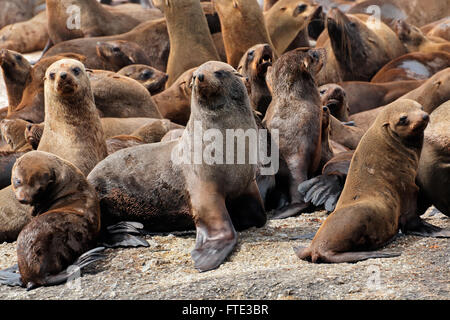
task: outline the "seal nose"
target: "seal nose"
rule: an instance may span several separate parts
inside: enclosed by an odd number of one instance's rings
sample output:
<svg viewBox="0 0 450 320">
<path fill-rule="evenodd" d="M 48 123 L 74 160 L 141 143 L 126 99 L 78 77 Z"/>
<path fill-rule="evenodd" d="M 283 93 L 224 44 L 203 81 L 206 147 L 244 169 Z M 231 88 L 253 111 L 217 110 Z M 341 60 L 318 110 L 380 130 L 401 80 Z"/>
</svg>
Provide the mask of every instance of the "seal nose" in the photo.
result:
<svg viewBox="0 0 450 320">
<path fill-rule="evenodd" d="M 426 112 L 422 117 L 424 121 L 429 121 L 429 116 Z"/>
<path fill-rule="evenodd" d="M 60 74 L 60 78 L 64 80 L 67 78 L 67 73 L 65 72 L 61 72 Z"/>
<path fill-rule="evenodd" d="M 199 74 L 197 77 L 200 82 L 203 82 L 204 80 L 204 74 Z"/>
</svg>

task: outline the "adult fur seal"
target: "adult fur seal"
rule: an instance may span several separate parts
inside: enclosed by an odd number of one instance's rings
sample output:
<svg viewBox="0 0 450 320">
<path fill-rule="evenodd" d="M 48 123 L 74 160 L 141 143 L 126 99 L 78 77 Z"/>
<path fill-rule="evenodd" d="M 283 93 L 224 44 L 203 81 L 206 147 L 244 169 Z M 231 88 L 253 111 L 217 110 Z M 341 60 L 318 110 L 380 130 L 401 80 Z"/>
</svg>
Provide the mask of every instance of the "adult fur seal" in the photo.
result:
<svg viewBox="0 0 450 320">
<path fill-rule="evenodd" d="M 322 34 L 318 41 L 318 47 L 324 47 L 327 51 L 327 63 L 317 77 L 318 84 L 336 83 L 342 81 L 369 81 L 380 68 L 393 59 L 405 53 L 405 48 L 396 35 L 388 26 L 381 22 L 374 24 L 368 22 L 368 16 L 362 15 L 355 16 L 342 13 L 339 9 L 333 9 L 328 12 L 327 19 L 327 31 Z"/>
<path fill-rule="evenodd" d="M 307 204 L 301 202 L 298 197 L 297 186 L 302 182 L 308 179 L 319 167 L 321 156 L 321 102 L 317 86 L 314 77 L 325 62 L 325 49 L 314 49 L 300 48 L 295 50 L 287 52 L 276 61 L 267 76 L 272 90 L 272 101 L 263 120 L 263 125 L 272 133 L 277 130 L 279 134 L 279 142 L 278 146 L 281 157 L 286 161 L 288 169 L 287 183 L 290 204 L 279 210 L 284 214 L 290 211 L 289 215 L 297 214 L 299 210 L 306 208 Z"/>
<path fill-rule="evenodd" d="M 94 101 L 94 97 L 86 71 L 82 63 L 72 59 L 62 59 L 54 63 L 47 69 L 45 77 L 45 127 L 37 150 L 53 153 L 77 166 L 86 176 L 99 161 L 106 157 L 107 153 L 104 134 Z"/>
<path fill-rule="evenodd" d="M 213 3 L 220 17 L 221 27 L 228 63 L 236 68 L 239 63 L 241 58 L 248 49 L 256 44 L 267 43 L 273 48 L 270 38 L 266 28 L 262 11 L 256 0 L 214 0 Z"/>
<path fill-rule="evenodd" d="M 108 70 L 116 72 L 125 67 L 130 65 L 137 64 L 151 65 L 151 60 L 147 54 L 144 51 L 141 46 L 133 42 L 122 40 L 118 40 L 114 41 L 110 41 L 98 42 L 96 46 L 97 55 L 104 61 L 104 66 L 102 69 Z"/>
<path fill-rule="evenodd" d="M 47 17 L 45 12 L 41 12 L 31 19 L 27 21 L 17 23 L 3 27 L 0 31 L 0 49 L 7 49 L 17 51 L 23 53 L 33 52 L 43 50 L 48 40 L 47 25 Z"/>
<path fill-rule="evenodd" d="M 29 289 L 39 286 L 57 284 L 65 282 L 68 277 L 67 272 L 65 277 L 59 273 L 75 262 L 79 256 L 95 246 L 100 227 L 100 208 L 97 195 L 94 188 L 87 182 L 83 173 L 71 163 L 49 153 L 37 151 L 33 151 L 18 159 L 12 170 L 12 184 L 15 195 L 19 202 L 33 207 L 32 215 L 36 217 L 21 231 L 17 240 L 17 249 L 18 267 L 22 284 Z"/>
<path fill-rule="evenodd" d="M 28 20 L 32 18 L 33 14 L 34 0 L 2 0 L 2 9 L 0 13 L 0 28 L 15 23 Z"/>
<path fill-rule="evenodd" d="M 145 87 L 149 92 L 152 96 L 157 94 L 163 91 L 168 78 L 167 74 L 147 65 L 137 64 L 132 64 L 134 65 L 127 66 L 121 69 L 117 72 L 119 75 L 123 75 L 128 77 L 137 81 Z"/>
<path fill-rule="evenodd" d="M 295 248 L 296 254 L 301 259 L 317 262 L 339 263 L 344 262 L 355 262 L 371 258 L 394 257 L 399 254 L 372 251 L 380 248 L 392 239 L 400 229 L 405 233 L 412 232 L 421 229 L 429 229 L 416 213 L 416 204 L 418 188 L 415 182 L 423 140 L 423 132 L 429 120 L 428 114 L 422 111 L 420 104 L 414 101 L 401 99 L 390 105 L 386 106 L 373 125 L 364 136 L 353 156 L 345 185 L 336 207 L 317 232 L 309 248 Z M 432 232 L 436 236 L 450 236 L 450 231 L 441 230 Z M 389 159 L 383 156 L 389 153 Z"/>
<path fill-rule="evenodd" d="M 450 192 L 449 188 L 450 178 L 450 101 L 447 101 L 436 109 L 430 115 L 430 123 L 425 132 L 424 144 L 420 158 L 419 167 L 417 178 L 417 183 L 420 188 L 419 209 L 419 213 L 425 212 L 428 207 L 432 204 L 445 215 L 450 216 Z"/>
<path fill-rule="evenodd" d="M 273 49 L 267 44 L 259 44 L 248 49 L 242 58 L 237 69 L 244 77 L 248 78 L 250 86 L 250 98 L 252 107 L 264 116 L 267 109 L 271 101 L 272 97 L 266 82 L 266 76 L 268 68 L 272 65 L 274 58 Z"/>
<path fill-rule="evenodd" d="M 240 230 L 253 226 L 259 227 L 265 224 L 266 217 L 255 179 L 256 165 L 246 161 L 242 164 L 224 164 L 223 153 L 204 150 L 222 164 L 206 161 L 196 165 L 191 156 L 195 153 L 193 149 L 194 126 L 201 126 L 203 131 L 213 128 L 225 137 L 225 129 L 257 130 L 244 83 L 233 68 L 223 62 L 207 62 L 198 68 L 193 75 L 192 92 L 191 117 L 182 137 L 176 141 L 139 146 L 118 151 L 104 160 L 89 174 L 88 179 L 95 187 L 100 197 L 102 220 L 107 224 L 129 218 L 142 222 L 148 230 L 161 231 L 186 230 L 195 226 L 197 230 L 197 242 L 192 254 L 195 266 L 200 271 L 207 271 L 218 267 L 229 254 L 236 244 L 237 236 L 235 229 Z M 202 143 L 200 153 L 207 146 Z M 225 146 L 225 140 L 219 145 Z"/>
<path fill-rule="evenodd" d="M 11 50 L 2 49 L 0 52 L 0 66 L 1 66 L 7 92 L 8 98 L 8 113 L 11 113 L 14 109 L 21 101 L 23 92 L 26 85 L 27 80 L 32 68 L 30 64 L 26 58 L 19 53 Z"/>
<path fill-rule="evenodd" d="M 208 26 L 206 18 L 203 12 L 199 0 L 163 0 L 162 7 L 167 22 L 167 26 L 170 40 L 170 51 L 166 73 L 170 76 L 167 82 L 167 87 L 175 82 L 178 77 L 186 71 L 194 67 L 197 67 L 205 62 L 212 60 L 219 61 L 220 59 L 213 42 Z"/>
</svg>

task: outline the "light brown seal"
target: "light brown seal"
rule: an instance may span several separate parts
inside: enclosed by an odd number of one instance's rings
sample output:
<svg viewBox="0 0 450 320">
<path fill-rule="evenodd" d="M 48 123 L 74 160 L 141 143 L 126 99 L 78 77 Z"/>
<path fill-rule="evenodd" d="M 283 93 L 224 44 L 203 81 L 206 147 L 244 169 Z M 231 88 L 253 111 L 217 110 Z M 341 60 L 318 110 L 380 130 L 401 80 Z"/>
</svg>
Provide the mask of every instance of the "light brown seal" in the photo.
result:
<svg viewBox="0 0 450 320">
<path fill-rule="evenodd" d="M 96 50 L 97 54 L 104 62 L 104 66 L 102 69 L 108 70 L 116 72 L 125 67 L 130 65 L 137 64 L 151 65 L 151 60 L 147 54 L 144 51 L 141 46 L 133 42 L 122 40 L 117 40 L 115 41 L 110 41 L 98 42 L 96 46 Z"/>
<path fill-rule="evenodd" d="M 167 74 L 156 69 L 150 66 L 141 64 L 135 64 L 124 67 L 117 72 L 119 75 L 123 75 L 128 77 L 137 81 L 145 87 L 149 92 L 152 96 L 157 94 L 163 91 L 167 82 L 168 78 Z"/>
</svg>

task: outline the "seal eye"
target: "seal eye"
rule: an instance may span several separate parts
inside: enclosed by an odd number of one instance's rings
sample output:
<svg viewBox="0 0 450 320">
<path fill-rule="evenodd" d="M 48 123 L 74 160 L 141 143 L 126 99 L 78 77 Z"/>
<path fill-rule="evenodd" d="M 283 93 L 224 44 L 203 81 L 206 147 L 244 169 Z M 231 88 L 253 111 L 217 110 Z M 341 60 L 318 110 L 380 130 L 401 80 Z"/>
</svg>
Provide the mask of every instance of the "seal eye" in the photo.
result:
<svg viewBox="0 0 450 320">
<path fill-rule="evenodd" d="M 73 74 L 76 76 L 77 76 L 81 73 L 81 69 L 78 67 L 76 67 L 72 69 Z"/>
<path fill-rule="evenodd" d="M 112 51 L 117 53 L 118 52 L 120 51 L 120 48 L 118 47 L 113 47 Z"/>
<path fill-rule="evenodd" d="M 252 61 L 253 60 L 255 51 L 253 50 L 252 50 L 248 52 L 248 56 L 247 57 L 249 61 Z"/>
<path fill-rule="evenodd" d="M 151 72 L 153 71 L 148 70 L 146 70 L 142 72 L 140 76 L 140 77 L 142 80 L 146 80 L 150 79 L 153 73 Z"/>
<path fill-rule="evenodd" d="M 356 23 L 354 22 L 350 22 L 349 25 L 351 28 L 355 28 L 356 27 Z"/>
<path fill-rule="evenodd" d="M 408 118 L 405 114 L 405 116 L 400 117 L 399 122 L 400 125 L 404 125 L 407 124 L 408 120 Z"/>
<path fill-rule="evenodd" d="M 221 70 L 219 71 L 215 71 L 214 74 L 218 79 L 219 77 L 219 79 L 224 77 L 225 76 L 225 72 Z"/>
<path fill-rule="evenodd" d="M 52 71 L 49 75 L 50 79 L 53 80 L 55 79 L 55 73 L 53 72 Z"/>
<path fill-rule="evenodd" d="M 321 89 L 323 90 L 320 90 L 320 95 L 321 95 L 325 94 L 326 90 L 325 89 Z"/>
<path fill-rule="evenodd" d="M 21 186 L 22 182 L 23 181 L 18 178 L 15 178 L 13 181 L 14 187 L 16 187 L 16 188 L 20 186 Z"/>
<path fill-rule="evenodd" d="M 297 14 L 299 14 L 305 11 L 307 7 L 307 5 L 305 4 L 301 4 L 297 6 Z"/>
<path fill-rule="evenodd" d="M 18 55 L 15 55 L 15 59 L 18 61 L 22 61 L 22 56 Z"/>
</svg>

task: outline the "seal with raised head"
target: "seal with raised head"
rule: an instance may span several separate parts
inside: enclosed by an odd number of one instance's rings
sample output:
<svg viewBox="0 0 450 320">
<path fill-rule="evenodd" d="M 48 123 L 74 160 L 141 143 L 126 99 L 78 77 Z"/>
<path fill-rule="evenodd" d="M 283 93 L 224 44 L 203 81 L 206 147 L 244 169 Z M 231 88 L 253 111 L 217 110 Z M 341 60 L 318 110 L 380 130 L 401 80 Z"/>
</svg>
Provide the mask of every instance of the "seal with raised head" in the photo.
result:
<svg viewBox="0 0 450 320">
<path fill-rule="evenodd" d="M 416 101 L 401 99 L 385 107 L 361 141 L 353 156 L 344 188 L 335 209 L 318 230 L 309 248 L 295 248 L 298 258 L 315 262 L 326 262 L 331 263 L 354 262 L 372 258 L 394 257 L 399 254 L 373 251 L 380 248 L 393 239 L 400 229 L 405 233 L 410 233 L 420 229 L 431 229 L 417 216 L 416 207 L 418 188 L 415 182 L 423 140 L 423 133 L 430 118 Z M 434 229 L 432 236 L 450 236 L 450 231 Z M 389 153 L 389 158 L 384 156 Z"/>
<path fill-rule="evenodd" d="M 225 163 L 225 152 L 218 150 L 235 141 L 225 142 L 226 129 L 256 130 L 256 125 L 244 83 L 231 66 L 221 62 L 207 62 L 198 68 L 193 75 L 192 90 L 191 117 L 181 139 L 174 141 L 139 146 L 121 150 L 109 156 L 95 167 L 88 177 L 88 181 L 95 186 L 100 198 L 102 221 L 107 225 L 116 221 L 131 219 L 143 223 L 146 229 L 153 231 L 165 231 L 184 230 L 197 227 L 197 239 L 192 255 L 196 268 L 200 271 L 207 271 L 218 267 L 230 253 L 236 244 L 237 238 L 236 230 L 241 230 L 252 226 L 261 227 L 266 223 L 266 216 L 255 178 L 257 165 L 248 160 L 241 164 L 236 163 L 236 154 L 232 155 L 232 162 Z M 217 150 L 207 143 L 202 142 L 194 147 L 194 140 L 198 141 L 198 128 L 204 132 L 209 129 L 225 138 L 216 144 Z M 248 144 L 244 148 L 246 153 L 250 151 L 252 145 Z M 206 155 L 204 161 L 198 161 L 197 156 Z"/>
<path fill-rule="evenodd" d="M 327 84 L 319 87 L 319 94 L 320 92 L 322 106 L 326 106 L 330 111 L 331 115 L 343 122 L 347 122 L 349 114 L 349 109 L 346 91 L 340 85 L 336 84 Z"/>
<path fill-rule="evenodd" d="M 29 289 L 36 287 L 63 283 L 69 278 L 67 272 L 65 277 L 60 273 L 75 262 L 78 257 L 94 247 L 100 230 L 100 208 L 98 198 L 94 188 L 87 181 L 83 173 L 71 163 L 49 153 L 38 151 L 32 151 L 18 159 L 12 170 L 12 182 L 13 190 L 18 201 L 23 204 L 31 205 L 33 218 L 20 233 L 17 240 L 17 249 L 18 267 L 22 284 Z"/>
</svg>

